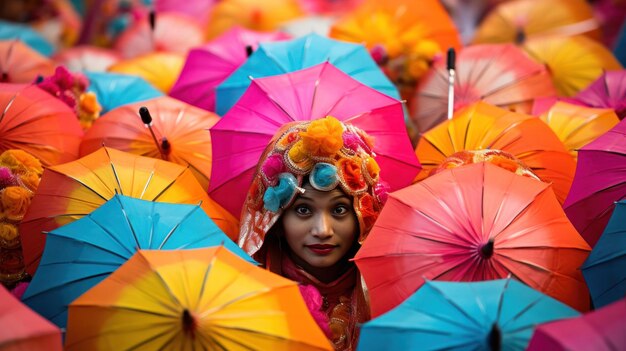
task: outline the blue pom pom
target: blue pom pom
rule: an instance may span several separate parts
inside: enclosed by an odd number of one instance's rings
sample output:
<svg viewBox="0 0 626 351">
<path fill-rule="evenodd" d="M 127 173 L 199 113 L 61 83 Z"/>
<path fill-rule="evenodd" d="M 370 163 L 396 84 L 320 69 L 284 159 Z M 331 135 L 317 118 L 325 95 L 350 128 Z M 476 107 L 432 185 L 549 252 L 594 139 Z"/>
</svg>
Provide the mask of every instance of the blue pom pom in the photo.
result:
<svg viewBox="0 0 626 351">
<path fill-rule="evenodd" d="M 315 189 L 323 191 L 327 191 L 331 190 L 335 188 L 338 182 L 337 169 L 334 165 L 327 163 L 320 162 L 315 165 L 310 175 L 309 180 L 311 184 Z"/>
<path fill-rule="evenodd" d="M 297 179 L 290 173 L 281 173 L 279 176 L 279 182 L 276 186 L 268 188 L 265 192 L 263 198 L 265 208 L 270 211 L 277 212 L 280 207 L 285 207 L 295 195 L 297 188 Z"/>
</svg>

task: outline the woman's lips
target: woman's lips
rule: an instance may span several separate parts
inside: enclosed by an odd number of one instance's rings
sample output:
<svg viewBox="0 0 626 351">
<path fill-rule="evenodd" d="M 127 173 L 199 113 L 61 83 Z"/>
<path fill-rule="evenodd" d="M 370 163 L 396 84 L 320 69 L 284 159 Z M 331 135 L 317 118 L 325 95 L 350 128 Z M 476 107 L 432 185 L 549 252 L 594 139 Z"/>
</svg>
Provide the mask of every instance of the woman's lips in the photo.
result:
<svg viewBox="0 0 626 351">
<path fill-rule="evenodd" d="M 336 245 L 322 244 L 316 244 L 312 245 L 306 245 L 306 247 L 314 253 L 318 255 L 327 255 L 331 253 L 336 247 Z"/>
</svg>

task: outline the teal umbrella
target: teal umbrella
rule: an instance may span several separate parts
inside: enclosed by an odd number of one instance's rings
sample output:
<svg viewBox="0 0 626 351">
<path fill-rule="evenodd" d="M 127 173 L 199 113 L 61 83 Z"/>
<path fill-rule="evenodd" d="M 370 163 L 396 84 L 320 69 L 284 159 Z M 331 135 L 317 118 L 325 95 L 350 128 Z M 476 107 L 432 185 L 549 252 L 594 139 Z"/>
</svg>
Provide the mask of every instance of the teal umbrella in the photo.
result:
<svg viewBox="0 0 626 351">
<path fill-rule="evenodd" d="M 363 45 L 334 40 L 313 33 L 297 39 L 282 41 L 261 43 L 256 51 L 235 71 L 216 88 L 216 112 L 220 115 L 224 115 L 237 101 L 243 94 L 250 84 L 250 78 L 258 78 L 288 73 L 311 67 L 328 61 L 340 70 L 347 74 L 357 81 L 396 99 L 400 99 L 399 94 L 395 87 L 380 69 Z"/>
<path fill-rule="evenodd" d="M 84 72 L 89 80 L 89 85 L 88 90 L 95 93 L 98 101 L 102 108 L 101 114 L 103 114 L 119 106 L 163 96 L 163 93 L 142 78 L 137 76 L 123 74 L 96 72 Z"/>
<path fill-rule="evenodd" d="M 18 40 L 23 42 L 36 51 L 45 56 L 51 56 L 55 51 L 55 47 L 46 39 L 40 34 L 29 26 L 27 25 L 14 23 L 0 20 L 0 40 Z"/>
<path fill-rule="evenodd" d="M 65 328 L 67 320 L 67 306 L 76 298 L 104 279 L 124 263 L 139 249 L 154 250 L 171 250 L 201 248 L 223 245 L 231 251 L 250 262 L 257 263 L 225 235 L 206 214 L 199 205 L 176 204 L 153 202 L 119 195 L 115 196 L 90 214 L 78 220 L 47 233 L 46 245 L 39 268 L 23 297 L 23 302 L 40 314 L 60 327 Z"/>
<path fill-rule="evenodd" d="M 427 281 L 420 289 L 397 307 L 363 325 L 357 350 L 493 350 L 525 350 L 537 324 L 580 315 L 577 311 L 513 279 L 496 280 L 465 283 L 456 282 Z"/>
</svg>

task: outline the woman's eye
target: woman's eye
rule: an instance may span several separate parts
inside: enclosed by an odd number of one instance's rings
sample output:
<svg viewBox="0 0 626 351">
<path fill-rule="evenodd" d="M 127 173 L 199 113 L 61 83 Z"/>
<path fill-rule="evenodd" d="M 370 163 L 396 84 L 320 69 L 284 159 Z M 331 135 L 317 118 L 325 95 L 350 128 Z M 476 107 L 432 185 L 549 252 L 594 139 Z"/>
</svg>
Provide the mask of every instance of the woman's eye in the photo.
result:
<svg viewBox="0 0 626 351">
<path fill-rule="evenodd" d="M 337 206 L 333 211 L 333 214 L 338 215 L 343 215 L 349 212 L 349 211 L 348 207 L 344 205 L 339 205 L 341 206 Z"/>
<path fill-rule="evenodd" d="M 299 206 L 295 207 L 295 212 L 300 215 L 307 215 L 311 213 L 311 210 L 306 206 Z"/>
</svg>

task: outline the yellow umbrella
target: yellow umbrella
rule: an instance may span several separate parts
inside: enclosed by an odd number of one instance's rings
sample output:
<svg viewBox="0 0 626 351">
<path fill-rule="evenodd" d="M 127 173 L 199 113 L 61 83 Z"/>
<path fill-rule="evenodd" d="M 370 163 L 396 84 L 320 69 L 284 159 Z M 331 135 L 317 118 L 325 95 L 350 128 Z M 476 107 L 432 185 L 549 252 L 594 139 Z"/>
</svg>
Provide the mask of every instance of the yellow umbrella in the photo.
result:
<svg viewBox="0 0 626 351">
<path fill-rule="evenodd" d="M 214 38 L 225 32 L 235 26 L 239 26 L 258 31 L 271 31 L 279 28 L 280 25 L 289 21 L 305 15 L 297 0 L 266 0 L 262 1 L 254 0 L 223 0 L 218 2 L 213 9 L 206 32 L 208 40 Z"/>
<path fill-rule="evenodd" d="M 555 86 L 560 95 L 573 96 L 601 76 L 604 71 L 622 69 L 621 65 L 611 52 L 601 44 L 587 37 L 582 36 L 564 37 L 551 36 L 526 41 L 522 47 L 537 61 L 546 65 L 551 74 Z"/>
<path fill-rule="evenodd" d="M 109 67 L 108 71 L 112 72 L 139 76 L 141 77 L 163 92 L 168 93 L 178 78 L 184 64 L 184 56 L 173 53 L 160 52 L 158 53 L 150 53 L 131 59 L 120 61 Z"/>
<path fill-rule="evenodd" d="M 539 117 L 549 125 L 573 156 L 577 159 L 577 150 L 595 139 L 611 129 L 620 121 L 614 110 L 608 109 L 593 108 L 561 102 L 558 102 Z"/>
<path fill-rule="evenodd" d="M 223 247 L 215 247 L 204 249 L 165 251 L 139 251 L 109 277 L 70 304 L 66 344 L 66 350 L 302 350 L 332 350 L 331 345 L 310 315 L 296 283 L 248 263 Z"/>
</svg>

